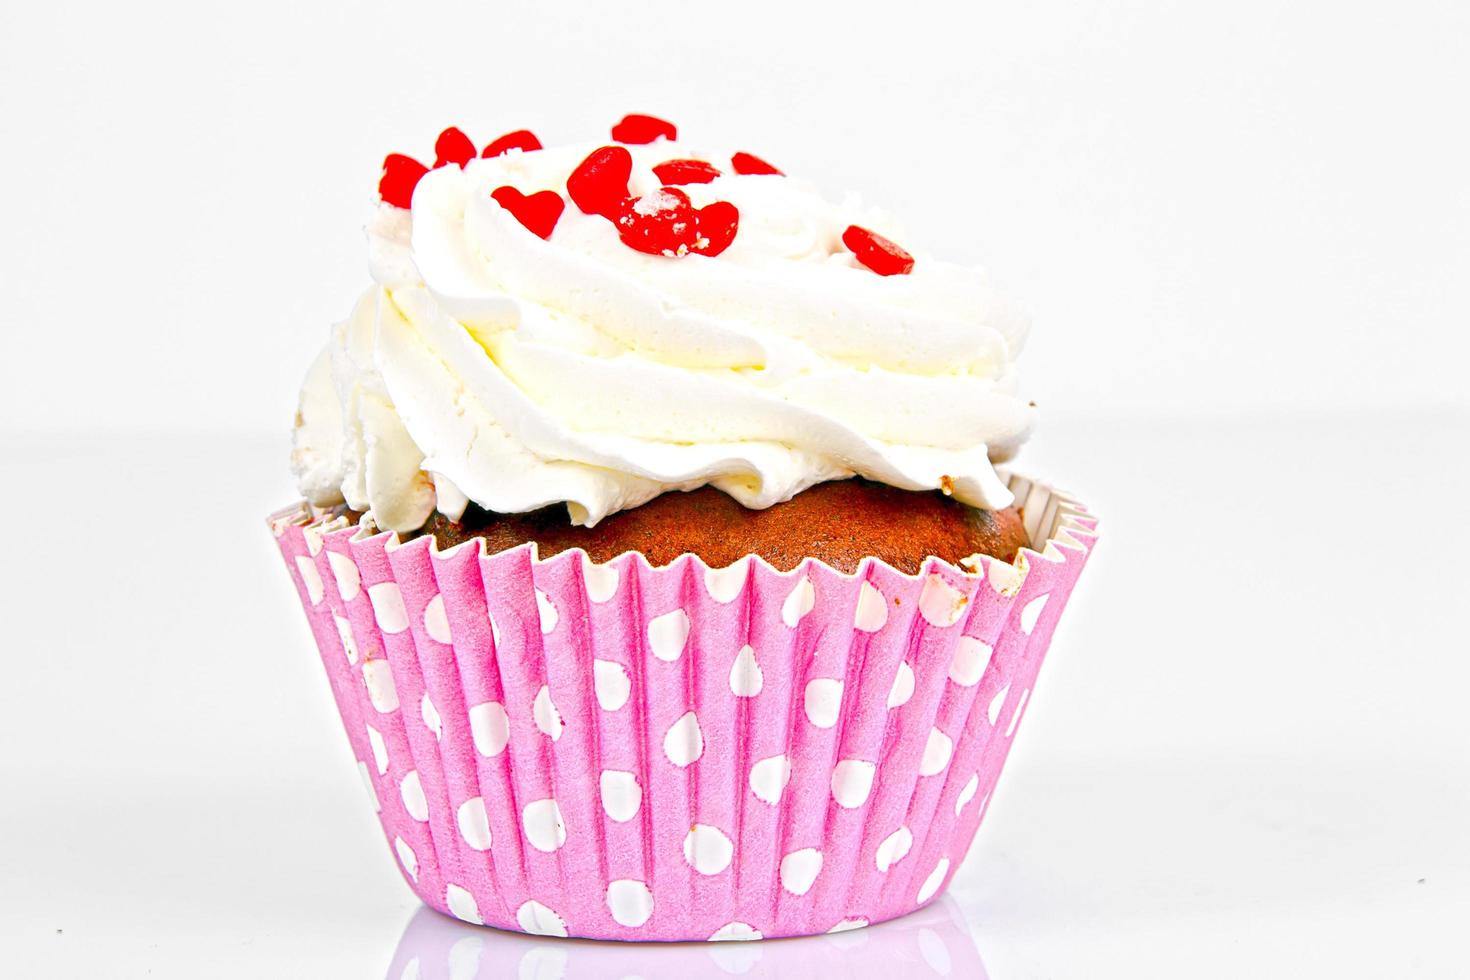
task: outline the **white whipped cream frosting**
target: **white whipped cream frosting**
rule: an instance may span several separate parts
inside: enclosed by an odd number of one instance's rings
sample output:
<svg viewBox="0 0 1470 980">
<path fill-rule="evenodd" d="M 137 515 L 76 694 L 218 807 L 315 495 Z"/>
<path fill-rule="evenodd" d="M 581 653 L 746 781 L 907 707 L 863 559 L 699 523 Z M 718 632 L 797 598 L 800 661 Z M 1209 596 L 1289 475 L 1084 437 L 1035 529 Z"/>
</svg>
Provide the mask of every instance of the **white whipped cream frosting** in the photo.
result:
<svg viewBox="0 0 1470 980">
<path fill-rule="evenodd" d="M 713 485 L 752 509 L 772 506 L 816 483 L 855 475 L 909 490 L 943 489 L 975 507 L 1004 508 L 1013 500 L 991 465 L 1012 455 L 1030 431 L 1034 409 L 1016 395 L 1015 362 L 1028 329 L 1024 312 L 995 294 L 982 272 L 936 260 L 913 246 L 887 218 L 850 200 L 833 204 L 802 179 L 772 175 L 734 175 L 728 160 L 679 142 L 632 146 L 634 195 L 658 188 L 652 166 L 676 157 L 709 160 L 728 175 L 684 188 L 696 208 L 723 199 L 740 209 L 739 234 L 722 255 L 672 258 L 644 254 L 622 244 L 611 221 L 582 213 L 566 195 L 566 177 L 600 143 L 520 153 L 430 171 L 414 192 L 411 212 L 380 204 L 368 224 L 370 267 L 374 282 L 310 370 L 301 394 L 292 461 L 301 491 L 313 504 L 369 510 L 378 526 L 403 532 L 420 527 L 435 509 L 457 519 L 469 500 L 490 511 L 514 514 L 564 502 L 574 523 L 588 525 L 668 491 Z M 915 254 L 913 274 L 883 277 L 859 265 L 840 239 L 851 223 L 888 235 Z M 507 183 L 525 193 L 554 189 L 567 203 L 549 241 L 532 234 L 490 196 Z"/>
</svg>

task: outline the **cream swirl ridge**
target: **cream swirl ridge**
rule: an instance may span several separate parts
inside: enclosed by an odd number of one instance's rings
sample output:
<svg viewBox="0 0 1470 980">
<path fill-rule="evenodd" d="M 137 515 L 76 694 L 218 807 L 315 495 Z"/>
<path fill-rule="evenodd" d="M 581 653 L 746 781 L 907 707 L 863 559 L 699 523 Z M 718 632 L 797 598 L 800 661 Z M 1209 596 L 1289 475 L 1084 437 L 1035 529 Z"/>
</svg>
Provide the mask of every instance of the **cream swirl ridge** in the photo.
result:
<svg viewBox="0 0 1470 980">
<path fill-rule="evenodd" d="M 649 255 L 624 246 L 614 223 L 569 204 L 545 241 L 530 232 L 490 194 L 505 185 L 522 192 L 558 191 L 592 145 L 519 153 L 432 170 L 413 192 L 411 215 L 383 204 L 368 227 L 376 282 L 304 387 L 293 461 L 304 493 L 318 505 L 344 500 L 397 531 L 417 528 L 435 507 L 454 517 L 469 499 L 488 510 L 510 514 L 565 502 L 574 523 L 587 525 L 667 491 L 714 485 L 750 508 L 769 507 L 818 482 L 858 475 L 910 491 L 943 488 L 971 505 L 998 509 L 1012 502 L 991 464 L 1012 454 L 1030 431 L 1033 409 L 1016 395 L 1015 363 L 1026 333 L 1025 315 L 995 294 L 982 274 L 919 254 L 912 275 L 878 276 L 857 264 L 842 244 L 843 229 L 855 223 L 889 234 L 889 222 L 849 201 L 835 204 L 795 177 L 730 174 L 727 161 L 663 140 L 633 148 L 632 194 L 658 190 L 652 167 L 675 157 L 711 160 L 726 175 L 683 187 L 695 208 L 726 200 L 739 208 L 738 234 L 720 255 Z"/>
</svg>

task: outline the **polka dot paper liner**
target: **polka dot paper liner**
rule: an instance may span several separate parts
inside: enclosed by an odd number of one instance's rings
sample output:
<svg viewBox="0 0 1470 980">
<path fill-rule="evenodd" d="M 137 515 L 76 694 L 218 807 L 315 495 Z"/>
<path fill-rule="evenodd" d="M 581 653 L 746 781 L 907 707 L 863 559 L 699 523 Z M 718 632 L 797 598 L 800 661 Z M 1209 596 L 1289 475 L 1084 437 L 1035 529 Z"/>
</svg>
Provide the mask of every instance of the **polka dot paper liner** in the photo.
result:
<svg viewBox="0 0 1470 980">
<path fill-rule="evenodd" d="M 401 873 L 427 905 L 465 921 L 543 935 L 632 940 L 742 940 L 820 933 L 891 919 L 929 903 L 948 883 L 976 833 L 1028 701 L 1052 632 L 1096 538 L 1096 523 L 1075 500 L 1033 480 L 1010 478 L 1035 546 L 1010 564 L 982 557 L 965 569 L 932 559 L 914 576 L 872 559 L 848 576 L 812 559 L 784 573 L 755 558 L 713 570 L 691 555 L 658 569 L 633 552 L 596 566 L 579 550 L 539 560 L 530 545 L 487 556 L 478 540 L 439 553 L 428 536 L 401 545 L 392 534 L 314 523 L 300 506 L 272 517 L 271 525 L 303 603 L 363 779 Z"/>
</svg>

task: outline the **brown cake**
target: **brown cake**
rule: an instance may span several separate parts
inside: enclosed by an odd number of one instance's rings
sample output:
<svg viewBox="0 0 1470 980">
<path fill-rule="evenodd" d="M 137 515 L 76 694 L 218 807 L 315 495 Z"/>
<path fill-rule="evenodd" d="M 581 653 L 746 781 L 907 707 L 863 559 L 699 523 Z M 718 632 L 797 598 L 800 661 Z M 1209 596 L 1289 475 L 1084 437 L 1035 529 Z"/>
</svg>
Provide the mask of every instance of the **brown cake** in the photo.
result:
<svg viewBox="0 0 1470 980">
<path fill-rule="evenodd" d="M 794 569 L 805 557 L 815 558 L 850 574 L 866 556 L 876 557 L 906 573 L 916 573 L 928 555 L 956 564 L 971 555 L 983 554 L 1009 561 L 1027 541 L 1020 513 L 1014 508 L 994 512 L 975 509 L 936 492 L 905 491 L 860 479 L 822 483 L 766 510 L 747 510 L 729 496 L 710 487 L 664 494 L 637 508 L 616 513 L 591 528 L 570 525 L 564 505 L 517 515 L 493 514 L 471 506 L 458 524 L 436 513 L 420 532 L 406 537 L 433 534 L 440 550 L 480 536 L 491 554 L 535 540 L 542 557 L 581 547 L 596 562 L 604 562 L 629 551 L 641 552 L 653 566 L 665 565 L 690 551 L 711 567 L 725 567 L 751 553 L 784 571 Z"/>
</svg>

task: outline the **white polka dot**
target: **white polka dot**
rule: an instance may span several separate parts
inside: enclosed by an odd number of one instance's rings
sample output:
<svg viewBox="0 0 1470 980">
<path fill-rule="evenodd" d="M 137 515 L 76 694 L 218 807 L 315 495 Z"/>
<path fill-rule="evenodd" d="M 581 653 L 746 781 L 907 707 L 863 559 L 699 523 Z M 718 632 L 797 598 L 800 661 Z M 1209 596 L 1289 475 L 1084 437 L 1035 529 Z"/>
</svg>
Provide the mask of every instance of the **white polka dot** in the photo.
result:
<svg viewBox="0 0 1470 980">
<path fill-rule="evenodd" d="M 962 788 L 957 798 L 954 809 L 957 816 L 974 797 L 978 789 L 979 781 L 979 775 L 975 772 Z"/>
<path fill-rule="evenodd" d="M 1005 563 L 992 559 L 989 563 L 987 574 L 988 581 L 993 590 L 1006 597 L 1014 596 L 1018 592 L 1025 577 L 1022 569 L 1009 563 Z"/>
<path fill-rule="evenodd" d="M 307 546 L 309 553 L 314 556 L 320 553 L 324 545 L 324 541 L 320 532 L 317 528 L 311 527 L 307 527 L 303 529 L 303 539 Z"/>
<path fill-rule="evenodd" d="M 540 589 L 535 589 L 535 594 L 541 631 L 544 635 L 552 633 L 558 624 L 559 616 L 557 608 L 548 595 Z"/>
<path fill-rule="evenodd" d="M 442 719 L 427 693 L 421 698 L 421 715 L 425 727 L 433 733 L 437 739 L 442 739 Z"/>
<path fill-rule="evenodd" d="M 745 941 L 762 940 L 763 934 L 747 923 L 738 921 L 733 921 L 721 927 L 709 937 L 708 942 Z"/>
<path fill-rule="evenodd" d="M 419 775 L 416 770 L 410 770 L 403 778 L 400 783 L 400 793 L 405 810 L 412 819 L 421 822 L 426 822 L 428 818 L 428 806 Z"/>
<path fill-rule="evenodd" d="M 640 808 L 642 791 L 635 773 L 630 771 L 606 770 L 600 774 L 600 792 L 602 807 L 609 818 L 616 822 L 627 822 L 635 816 Z"/>
<path fill-rule="evenodd" d="M 408 628 L 408 617 L 399 586 L 393 582 L 383 582 L 369 587 L 368 592 L 379 628 L 386 634 L 398 634 Z"/>
<path fill-rule="evenodd" d="M 462 887 L 454 884 L 447 884 L 445 900 L 451 914 L 458 919 L 472 924 L 483 925 L 483 921 L 478 908 L 476 901 L 471 893 Z"/>
<path fill-rule="evenodd" d="M 598 659 L 594 661 L 594 687 L 597 700 L 602 709 L 606 711 L 617 711 L 627 703 L 631 688 L 630 678 L 622 666 L 616 662 Z"/>
<path fill-rule="evenodd" d="M 811 681 L 806 685 L 804 696 L 804 708 L 806 716 L 812 725 L 824 729 L 831 728 L 836 724 L 840 711 L 843 688 L 843 682 L 832 678 L 819 678 Z"/>
<path fill-rule="evenodd" d="M 950 975 L 952 968 L 952 962 L 948 949 L 939 935 L 929 928 L 920 928 L 918 935 L 918 945 L 923 959 L 937 976 L 946 977 Z"/>
<path fill-rule="evenodd" d="M 564 845 L 566 838 L 566 829 L 556 800 L 548 798 L 531 802 L 524 807 L 522 816 L 523 830 L 528 841 L 538 850 L 548 853 L 554 852 Z"/>
<path fill-rule="evenodd" d="M 457 822 L 459 831 L 467 844 L 476 851 L 485 851 L 491 847 L 492 835 L 483 798 L 478 795 L 465 801 L 457 808 Z"/>
<path fill-rule="evenodd" d="M 1029 688 L 1023 690 L 1013 713 L 1005 734 L 1005 738 L 1011 738 L 1016 729 L 1029 697 Z"/>
<path fill-rule="evenodd" d="M 664 751 L 669 760 L 678 767 L 686 767 L 700 758 L 703 752 L 703 737 L 695 712 L 691 711 L 681 716 L 667 731 L 664 740 Z"/>
<path fill-rule="evenodd" d="M 907 661 L 900 660 L 887 701 L 887 707 L 891 709 L 902 706 L 910 700 L 915 690 L 915 676 L 912 668 Z"/>
<path fill-rule="evenodd" d="M 806 894 L 811 888 L 822 867 L 823 855 L 817 848 L 805 848 L 787 854 L 780 863 L 779 874 L 782 885 L 786 890 L 798 896 Z"/>
<path fill-rule="evenodd" d="M 485 951 L 485 940 L 478 936 L 466 936 L 456 940 L 448 953 L 449 980 L 471 980 L 479 974 L 479 960 Z M 409 980 L 422 980 L 422 977 L 416 976 Z M 413 963 L 417 971 L 417 959 L 413 959 Z"/>
<path fill-rule="evenodd" d="M 379 713 L 388 713 L 398 709 L 399 701 L 390 665 L 385 659 L 373 659 L 365 662 L 362 668 L 363 675 L 370 702 Z"/>
<path fill-rule="evenodd" d="M 378 773 L 382 775 L 387 773 L 389 766 L 389 758 L 385 742 L 378 730 L 370 725 L 365 725 L 370 747 Z"/>
<path fill-rule="evenodd" d="M 359 570 L 349 556 L 338 552 L 328 552 L 328 559 L 340 596 L 344 602 L 351 602 L 361 592 L 361 579 Z"/>
<path fill-rule="evenodd" d="M 834 934 L 859 929 L 866 928 L 869 924 L 869 919 L 859 917 L 857 918 L 845 919 L 839 922 L 827 931 L 828 934 Z"/>
<path fill-rule="evenodd" d="M 790 778 L 791 770 L 789 758 L 783 754 L 760 760 L 753 765 L 749 777 L 749 784 L 752 791 L 761 801 L 774 806 L 778 803 Z"/>
<path fill-rule="evenodd" d="M 312 559 L 307 556 L 296 556 L 295 561 L 302 581 L 306 589 L 309 600 L 312 605 L 320 604 L 324 596 L 324 588 L 320 574 Z"/>
<path fill-rule="evenodd" d="M 707 971 L 709 975 L 720 977 L 737 977 L 751 975 L 766 954 L 759 943 L 722 943 L 706 946 L 707 957 L 719 971 Z M 643 980 L 635 975 L 624 980 Z"/>
<path fill-rule="evenodd" d="M 709 975 L 723 978 L 751 975 L 766 954 L 759 943 L 720 943 L 706 948 L 708 958 L 720 972 L 708 971 Z M 623 980 L 642 980 L 635 976 Z"/>
<path fill-rule="evenodd" d="M 559 947 L 549 944 L 531 944 L 520 957 L 516 972 L 517 980 L 567 980 L 570 959 L 566 951 Z M 452 976 L 449 980 L 461 980 Z M 463 980 L 470 980 L 468 976 Z"/>
<path fill-rule="evenodd" d="M 888 616 L 887 602 L 882 593 L 870 583 L 864 582 L 861 587 L 855 615 L 854 625 L 856 629 L 865 632 L 876 632 L 886 624 Z"/>
<path fill-rule="evenodd" d="M 815 603 L 815 597 L 814 588 L 809 578 L 803 576 L 786 598 L 782 607 L 782 620 L 788 627 L 795 628 L 803 617 L 811 612 Z"/>
<path fill-rule="evenodd" d="M 358 761 L 357 765 L 362 780 L 371 800 L 375 812 L 381 812 L 381 804 L 378 797 L 377 792 L 366 762 Z"/>
<path fill-rule="evenodd" d="M 394 837 L 394 848 L 401 865 L 410 878 L 416 882 L 418 875 L 418 864 L 416 855 L 412 848 L 400 837 Z"/>
<path fill-rule="evenodd" d="M 532 900 L 526 902 L 519 907 L 516 914 L 517 923 L 524 932 L 537 935 L 560 937 L 566 938 L 568 934 L 566 924 L 558 914 L 540 902 Z"/>
<path fill-rule="evenodd" d="M 677 661 L 683 652 L 690 629 L 690 619 L 683 609 L 677 609 L 657 617 L 650 621 L 647 630 L 648 641 L 653 654 L 660 660 L 668 662 Z"/>
<path fill-rule="evenodd" d="M 585 589 L 588 597 L 593 603 L 606 603 L 617 593 L 620 577 L 617 567 L 609 564 L 594 564 L 584 554 L 583 559 L 583 576 Z"/>
<path fill-rule="evenodd" d="M 359 654 L 349 621 L 342 617 L 334 615 L 335 624 L 343 647 L 344 653 L 349 663 L 354 665 L 358 662 Z"/>
<path fill-rule="evenodd" d="M 644 882 L 632 879 L 623 879 L 610 882 L 606 895 L 607 904 L 614 921 L 626 927 L 635 928 L 644 925 L 651 916 L 653 907 L 653 895 Z"/>
<path fill-rule="evenodd" d="M 847 929 L 834 934 L 830 929 L 825 936 L 825 945 L 835 950 L 844 963 L 849 961 L 857 950 L 862 950 L 866 948 L 870 937 L 861 931 Z"/>
<path fill-rule="evenodd" d="M 834 768 L 831 779 L 832 796 L 841 807 L 852 809 L 862 806 L 866 801 L 872 789 L 876 767 L 875 763 L 864 760 L 846 759 L 838 762 Z"/>
<path fill-rule="evenodd" d="M 753 649 L 750 645 L 746 645 L 741 650 L 733 662 L 729 678 L 729 683 L 732 693 L 738 697 L 756 697 L 763 689 L 763 673 L 757 661 Z"/>
<path fill-rule="evenodd" d="M 442 644 L 450 644 L 452 640 L 443 597 L 441 594 L 436 594 L 429 602 L 425 608 L 424 615 L 424 627 L 429 637 Z"/>
<path fill-rule="evenodd" d="M 1023 632 L 1029 635 L 1033 631 L 1042 612 L 1049 598 L 1049 594 L 1043 594 L 1028 602 L 1022 609 L 1020 617 L 1020 625 Z"/>
<path fill-rule="evenodd" d="M 961 592 L 955 589 L 939 575 L 932 574 L 927 577 L 919 599 L 920 613 L 927 622 L 934 626 L 942 628 L 952 626 L 960 620 L 968 604 L 968 598 Z"/>
<path fill-rule="evenodd" d="M 748 559 L 743 558 L 732 565 L 722 569 L 705 568 L 703 579 L 706 590 L 715 601 L 724 604 L 734 601 L 743 590 L 747 577 L 747 567 Z"/>
<path fill-rule="evenodd" d="M 1009 690 L 1009 684 L 1000 690 L 992 699 L 987 709 L 987 713 L 989 724 L 993 727 L 995 725 Z"/>
<path fill-rule="evenodd" d="M 493 701 L 480 704 L 470 708 L 468 714 L 473 742 L 480 755 L 487 757 L 495 757 L 505 749 L 509 739 L 509 726 L 507 712 L 501 703 Z"/>
<path fill-rule="evenodd" d="M 963 636 L 957 643 L 949 672 L 949 679 L 962 687 L 970 687 L 979 682 L 992 656 L 992 647 L 973 637 Z"/>
<path fill-rule="evenodd" d="M 733 845 L 729 837 L 716 827 L 702 824 L 694 824 L 684 839 L 683 849 L 686 862 L 698 873 L 708 876 L 718 875 L 731 865 L 733 857 Z"/>
<path fill-rule="evenodd" d="M 533 717 L 536 727 L 555 742 L 561 737 L 564 729 L 564 723 L 552 700 L 548 687 L 544 685 L 539 689 L 533 703 Z"/>
<path fill-rule="evenodd" d="M 935 895 L 943 883 L 945 877 L 948 872 L 950 865 L 950 860 L 946 857 L 940 859 L 936 866 L 920 887 L 915 900 L 920 904 L 925 903 Z"/>
<path fill-rule="evenodd" d="M 474 980 L 479 973 L 485 940 L 476 935 L 470 935 L 457 940 L 449 949 L 447 959 L 449 970 L 448 980 Z"/>
<path fill-rule="evenodd" d="M 953 753 L 953 740 L 936 726 L 929 734 L 919 766 L 920 776 L 933 776 L 943 771 L 948 765 Z"/>
<path fill-rule="evenodd" d="M 901 826 L 895 831 L 886 837 L 878 846 L 875 857 L 875 863 L 878 871 L 885 873 L 908 854 L 913 844 L 913 838 L 912 833 L 907 826 Z"/>
</svg>

